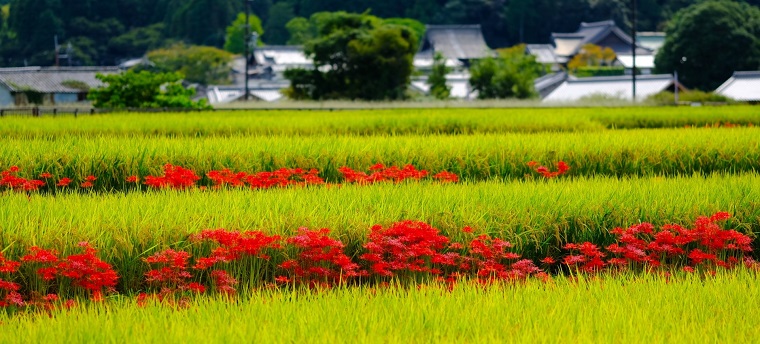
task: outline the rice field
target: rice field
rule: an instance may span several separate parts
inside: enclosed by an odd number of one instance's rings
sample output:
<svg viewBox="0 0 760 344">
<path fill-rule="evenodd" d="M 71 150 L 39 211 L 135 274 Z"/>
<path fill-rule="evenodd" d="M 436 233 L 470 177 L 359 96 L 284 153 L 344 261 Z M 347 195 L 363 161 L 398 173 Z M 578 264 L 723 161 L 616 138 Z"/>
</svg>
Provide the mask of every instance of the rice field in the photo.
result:
<svg viewBox="0 0 760 344">
<path fill-rule="evenodd" d="M 181 342 L 192 343 L 266 342 L 271 343 L 311 342 L 328 343 L 381 343 L 394 342 L 417 343 L 442 342 L 465 343 L 508 343 L 615 342 L 635 343 L 754 342 L 760 333 L 757 323 L 760 292 L 757 274 L 744 271 L 734 274 L 720 275 L 705 281 L 695 277 L 614 277 L 597 280 L 573 281 L 559 277 L 548 285 L 540 282 L 487 288 L 466 285 L 449 292 L 440 287 L 431 286 L 420 289 L 372 289 L 352 288 L 321 292 L 295 291 L 253 291 L 235 300 L 204 298 L 193 300 L 179 309 L 158 304 L 140 307 L 128 299 L 111 300 L 107 303 L 82 305 L 68 311 L 59 311 L 53 317 L 37 314 L 8 316 L 0 312 L 0 341 L 24 343 L 58 342 L 118 343 L 127 340 L 133 343 Z"/>
<path fill-rule="evenodd" d="M 36 192 L 0 184 L 0 342 L 64 341 L 69 342 L 228 342 L 232 341 L 305 342 L 695 342 L 748 342 L 758 335 L 755 319 L 759 266 L 755 261 L 760 231 L 760 113 L 752 106 L 672 108 L 415 109 L 320 111 L 229 111 L 176 114 L 114 114 L 72 117 L 0 117 L 0 168 L 4 178 L 41 179 Z M 227 168 L 235 172 L 266 173 L 283 168 L 313 169 L 326 184 L 258 189 L 218 185 L 212 171 Z M 350 183 L 343 167 L 365 172 L 378 162 L 390 167 L 410 164 L 432 175 L 444 171 L 457 175 L 457 183 L 415 177 L 401 182 Z M 165 163 L 184 167 L 199 176 L 184 188 L 154 189 L 147 181 L 163 173 Z M 553 168 L 562 161 L 570 170 L 546 177 L 535 168 L 539 163 Z M 680 237 L 676 249 L 662 244 L 670 236 Z M 56 186 L 64 178 L 72 180 L 69 187 Z M 621 235 L 623 228 L 638 239 Z"/>
</svg>

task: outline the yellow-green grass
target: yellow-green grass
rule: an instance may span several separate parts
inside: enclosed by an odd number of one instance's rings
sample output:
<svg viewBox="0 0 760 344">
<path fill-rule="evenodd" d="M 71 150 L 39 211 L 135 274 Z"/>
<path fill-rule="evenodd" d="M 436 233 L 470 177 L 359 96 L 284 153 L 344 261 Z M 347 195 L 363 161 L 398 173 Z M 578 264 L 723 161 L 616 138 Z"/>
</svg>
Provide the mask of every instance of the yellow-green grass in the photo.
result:
<svg viewBox="0 0 760 344">
<path fill-rule="evenodd" d="M 660 276 L 629 276 L 607 277 L 596 280 L 583 279 L 575 281 L 560 276 L 548 285 L 535 280 L 525 284 L 496 286 L 485 288 L 463 284 L 451 292 L 435 287 L 396 289 L 349 288 L 318 292 L 280 290 L 276 291 L 244 291 L 232 300 L 205 298 L 191 300 L 185 310 L 154 304 L 139 308 L 132 298 L 119 298 L 100 304 L 83 305 L 72 310 L 55 312 L 52 317 L 40 314 L 0 315 L 0 343 L 44 343 L 55 342 L 78 343 L 233 343 L 241 342 L 276 343 L 568 343 L 752 343 L 760 337 L 759 317 L 760 281 L 756 272 L 738 270 L 703 279 L 679 274 L 668 279 Z"/>
<path fill-rule="evenodd" d="M 596 131 L 608 129 L 665 128 L 712 125 L 729 123 L 737 125 L 760 125 L 760 113 L 756 107 L 744 106 L 693 108 L 682 107 L 573 108 L 491 109 L 414 109 L 322 111 L 259 111 L 261 110 L 176 113 L 119 113 L 76 117 L 68 116 L 33 118 L 27 117 L 12 117 L 0 118 L 0 137 L 61 136 L 137 135 L 186 136 L 274 135 L 296 135 L 303 136 L 333 134 L 344 135 L 460 134 L 557 131 Z"/>
<path fill-rule="evenodd" d="M 593 132 L 589 133 L 487 134 L 461 136 L 312 136 L 304 137 L 282 136 L 251 137 L 245 136 L 188 138 L 144 137 L 62 137 L 50 139 L 5 139 L 0 147 L 0 169 L 15 165 L 25 171 L 27 177 L 35 177 L 42 172 L 49 172 L 58 177 L 72 177 L 80 181 L 88 174 L 97 176 L 96 189 L 124 189 L 127 185 L 125 178 L 131 175 L 159 175 L 164 164 L 171 163 L 195 170 L 200 174 L 225 167 L 246 172 L 270 171 L 283 167 L 317 168 L 328 181 L 337 182 L 341 180 L 338 168 L 342 166 L 365 169 L 377 162 L 393 165 L 411 164 L 434 173 L 445 170 L 455 173 L 465 180 L 512 179 L 536 174 L 525 164 L 531 160 L 550 165 L 564 159 L 571 167 L 569 176 L 592 175 L 627 176 L 676 175 L 698 173 L 707 174 L 715 172 L 735 173 L 760 171 L 760 127 L 723 129 L 673 129 Z"/>
<path fill-rule="evenodd" d="M 600 244 L 612 243 L 611 229 L 648 221 L 658 225 L 673 223 L 690 225 L 698 215 L 710 215 L 718 211 L 727 211 L 735 216 L 724 225 L 756 237 L 760 232 L 760 176 L 752 174 L 727 176 L 617 179 L 597 177 L 566 180 L 467 183 L 459 184 L 412 183 L 365 186 L 294 188 L 262 191 L 242 190 L 198 191 L 166 191 L 122 193 L 77 193 L 50 195 L 7 194 L 0 197 L 0 248 L 9 257 L 20 257 L 25 249 L 33 245 L 57 249 L 66 253 L 77 252 L 76 243 L 87 240 L 101 250 L 100 255 L 121 273 L 121 290 L 133 290 L 140 287 L 147 266 L 141 259 L 166 248 L 185 249 L 197 256 L 209 253 L 188 241 L 188 235 L 210 228 L 224 228 L 232 230 L 262 230 L 270 234 L 291 235 L 300 227 L 333 229 L 332 235 L 345 243 L 347 253 L 352 256 L 360 254 L 370 228 L 374 224 L 388 225 L 396 221 L 408 219 L 429 222 L 455 241 L 464 242 L 472 238 L 460 230 L 465 226 L 473 226 L 476 234 L 485 233 L 511 241 L 525 257 L 535 259 L 563 253 L 560 248 L 566 242 L 591 241 Z M 260 284 L 260 274 L 241 271 L 239 277 L 246 283 Z M 256 266 L 268 274 L 283 257 L 276 255 L 267 266 Z"/>
</svg>

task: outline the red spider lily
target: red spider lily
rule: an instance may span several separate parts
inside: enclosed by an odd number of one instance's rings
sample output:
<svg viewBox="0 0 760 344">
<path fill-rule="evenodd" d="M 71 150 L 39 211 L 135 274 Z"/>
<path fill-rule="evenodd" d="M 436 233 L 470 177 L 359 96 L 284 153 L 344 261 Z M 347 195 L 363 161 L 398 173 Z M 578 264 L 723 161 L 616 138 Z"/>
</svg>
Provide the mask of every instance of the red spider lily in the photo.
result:
<svg viewBox="0 0 760 344">
<path fill-rule="evenodd" d="M 473 231 L 473 229 L 469 226 L 465 226 L 464 228 L 463 226 L 462 232 L 467 233 L 472 233 Z"/>
<path fill-rule="evenodd" d="M 289 238 L 285 241 L 299 249 L 298 260 L 286 260 L 279 267 L 291 273 L 294 281 L 312 286 L 320 285 L 329 286 L 338 283 L 342 283 L 353 277 L 365 275 L 367 273 L 359 270 L 359 265 L 353 262 L 343 251 L 344 246 L 342 242 L 329 237 L 329 229 L 311 230 L 304 228 L 300 228 L 297 235 Z"/>
<path fill-rule="evenodd" d="M 14 166 L 8 170 L 0 172 L 0 187 L 4 186 L 11 189 L 15 190 L 32 191 L 37 191 L 41 187 L 45 185 L 45 182 L 40 180 L 22 178 L 15 175 L 18 171 L 18 167 Z"/>
<path fill-rule="evenodd" d="M 441 182 L 446 183 L 455 183 L 459 181 L 459 177 L 455 174 L 450 172 L 444 171 L 434 175 L 433 178 Z"/>
<path fill-rule="evenodd" d="M 150 284 L 154 284 L 159 285 L 163 288 L 175 288 L 179 290 L 185 290 L 189 289 L 189 280 L 193 276 L 187 271 L 188 261 L 191 257 L 189 253 L 184 251 L 177 251 L 168 249 L 143 259 L 147 263 L 153 265 L 158 265 L 160 269 L 153 269 L 145 273 L 146 281 Z"/>
<path fill-rule="evenodd" d="M 201 178 L 196 175 L 194 171 L 170 164 L 166 164 L 164 167 L 164 176 L 146 176 L 144 184 L 154 188 L 162 188 L 185 189 L 195 186 L 195 183 Z"/>
<path fill-rule="evenodd" d="M 7 259 L 3 256 L 2 252 L 0 252 L 0 273 L 11 273 L 16 272 L 21 264 L 17 262 Z"/>
<path fill-rule="evenodd" d="M 371 174 L 356 171 L 345 166 L 338 169 L 342 174 L 347 183 L 371 184 L 373 183 L 389 181 L 400 182 L 410 179 L 415 180 L 419 180 L 427 176 L 428 172 L 424 170 L 418 170 L 411 164 L 406 165 L 402 168 L 395 166 L 386 167 L 382 164 L 375 164 L 370 169 Z"/>
<path fill-rule="evenodd" d="M 360 258 L 370 263 L 372 272 L 381 276 L 392 276 L 398 272 L 431 272 L 431 264 L 433 259 L 442 254 L 442 250 L 448 246 L 449 238 L 439 234 L 439 230 L 426 223 L 407 220 L 395 223 L 387 228 L 377 225 L 372 227 L 369 237 L 370 241 L 363 246 L 369 252 L 360 256 Z M 442 261 L 448 261 L 441 257 L 437 257 Z"/>
<path fill-rule="evenodd" d="M 82 188 L 91 188 L 95 185 L 92 182 L 88 181 L 81 183 L 80 186 Z"/>
<path fill-rule="evenodd" d="M 39 175 L 40 178 L 47 179 L 52 178 L 52 174 L 48 172 L 44 172 Z"/>
<path fill-rule="evenodd" d="M 88 175 L 85 179 L 85 181 L 92 182 L 93 182 L 98 179 L 96 177 L 92 175 Z"/>
<path fill-rule="evenodd" d="M 126 182 L 131 183 L 138 183 L 140 178 L 134 175 L 126 178 Z"/>
<path fill-rule="evenodd" d="M 109 291 L 113 291 L 119 276 L 113 269 L 111 265 L 101 260 L 96 255 L 97 251 L 87 243 L 80 243 L 84 250 L 83 253 L 69 256 L 59 262 L 56 267 L 60 276 L 66 277 L 72 279 L 73 285 L 81 287 L 91 292 L 92 298 L 94 301 L 102 300 L 104 290 Z"/>
<path fill-rule="evenodd" d="M 211 272 L 211 277 L 214 282 L 216 289 L 216 291 L 222 293 L 230 295 L 236 292 L 234 286 L 238 283 L 236 279 L 232 278 L 226 271 L 222 270 L 215 270 Z"/>
<path fill-rule="evenodd" d="M 213 249 L 210 256 L 197 259 L 195 269 L 203 270 L 211 267 L 218 263 L 226 263 L 238 260 L 245 256 L 249 256 L 264 259 L 269 259 L 269 256 L 263 253 L 265 249 L 272 248 L 279 248 L 280 236 L 269 236 L 259 231 L 234 232 L 221 229 L 214 230 L 204 230 L 200 233 L 194 235 L 190 238 L 195 242 L 206 241 L 215 242 L 221 246 Z"/>
<path fill-rule="evenodd" d="M 40 263 L 45 264 L 45 266 L 38 268 L 36 272 L 43 280 L 48 281 L 54 280 L 59 272 L 56 265 L 59 261 L 58 252 L 54 250 L 47 250 L 34 246 L 28 249 L 29 253 L 21 258 L 22 262 Z"/>
<path fill-rule="evenodd" d="M 545 258 L 540 260 L 540 262 L 545 263 L 543 264 L 551 265 L 556 263 L 556 260 L 554 258 L 550 257 L 545 257 Z"/>
<path fill-rule="evenodd" d="M 65 187 L 69 185 L 72 181 L 72 179 L 65 177 L 63 178 L 61 178 L 56 184 L 56 186 L 61 187 Z"/>
<path fill-rule="evenodd" d="M 548 179 L 554 178 L 564 174 L 568 172 L 570 168 L 568 164 L 563 161 L 559 161 L 557 164 L 557 171 L 551 171 L 548 167 L 544 166 L 537 166 L 539 165 L 536 161 L 531 161 L 526 164 L 533 169 L 538 173 L 544 177 Z"/>
</svg>

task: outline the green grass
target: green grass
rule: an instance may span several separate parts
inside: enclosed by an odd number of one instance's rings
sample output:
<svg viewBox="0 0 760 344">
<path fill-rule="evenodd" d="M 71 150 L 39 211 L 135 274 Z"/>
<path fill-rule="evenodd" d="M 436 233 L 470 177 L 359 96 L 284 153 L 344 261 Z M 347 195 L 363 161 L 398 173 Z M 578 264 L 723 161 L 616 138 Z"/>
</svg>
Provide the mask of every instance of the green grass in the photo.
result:
<svg viewBox="0 0 760 344">
<path fill-rule="evenodd" d="M 0 342 L 38 343 L 51 342 L 94 343 L 173 343 L 231 343 L 240 342 L 273 343 L 313 342 L 328 343 L 425 343 L 433 342 L 490 343 L 697 343 L 711 342 L 742 343 L 754 342 L 760 335 L 760 329 L 754 320 L 759 317 L 760 284 L 756 272 L 739 271 L 702 279 L 680 275 L 670 279 L 654 276 L 623 276 L 573 282 L 561 276 L 548 285 L 535 281 L 524 284 L 485 288 L 463 285 L 450 292 L 434 287 L 417 290 L 350 288 L 323 292 L 261 291 L 244 292 L 233 301 L 205 298 L 190 302 L 189 308 L 179 310 L 164 306 L 137 307 L 132 299 L 124 299 L 58 312 L 51 316 L 30 314 L 10 317 L 0 312 Z"/>
<path fill-rule="evenodd" d="M 598 131 L 608 129 L 667 128 L 710 125 L 724 123 L 760 125 L 760 114 L 755 106 L 691 108 L 687 107 L 575 108 L 493 109 L 404 109 L 382 110 L 306 111 L 283 110 L 279 111 L 227 111 L 194 113 L 120 113 L 91 116 L 87 115 L 76 117 L 68 116 L 35 118 L 23 117 L 0 118 L 0 137 L 55 137 L 112 135 L 121 136 L 150 135 L 175 136 L 288 135 L 308 136 L 315 135 L 402 135 L 455 134 L 563 131 Z"/>
<path fill-rule="evenodd" d="M 71 253 L 79 241 L 88 241 L 101 250 L 101 257 L 112 264 L 122 275 L 122 290 L 138 289 L 147 266 L 141 259 L 168 247 L 188 250 L 195 255 L 206 254 L 187 241 L 189 234 L 208 228 L 224 228 L 232 230 L 263 230 L 272 234 L 293 235 L 300 226 L 333 229 L 333 236 L 346 243 L 348 255 L 357 255 L 372 225 L 409 219 L 429 222 L 457 242 L 469 240 L 460 230 L 467 225 L 474 227 L 477 233 L 486 233 L 511 241 L 526 258 L 540 259 L 549 254 L 557 255 L 563 243 L 589 241 L 601 244 L 613 242 L 607 230 L 644 222 L 660 225 L 670 223 L 689 225 L 699 216 L 726 210 L 735 216 L 725 225 L 756 237 L 760 232 L 760 175 L 735 176 L 618 179 L 604 178 L 579 178 L 570 180 L 467 183 L 458 185 L 420 184 L 353 186 L 338 188 L 296 188 L 262 191 L 236 190 L 176 192 L 166 191 L 139 193 L 33 195 L 11 194 L 0 197 L 0 248 L 10 257 L 19 257 L 27 247 L 35 245 Z M 258 283 L 255 276 L 244 276 L 245 282 Z M 269 268 L 284 258 L 275 256 Z"/>
<path fill-rule="evenodd" d="M 456 173 L 465 180 L 516 179 L 535 174 L 526 164 L 531 159 L 548 165 L 564 159 L 571 167 L 570 176 L 639 176 L 753 172 L 760 170 L 760 128 L 734 128 L 730 129 L 674 129 L 594 132 L 590 133 L 486 134 L 462 136 L 313 136 L 303 137 L 281 136 L 255 137 L 244 136 L 191 138 L 139 137 L 64 137 L 52 139 L 6 139 L 0 147 L 0 168 L 18 165 L 31 177 L 46 171 L 58 176 L 73 177 L 80 180 L 90 173 L 99 178 L 96 189 L 122 189 L 126 186 L 125 177 L 135 174 L 142 176 L 159 174 L 164 164 L 171 163 L 196 170 L 199 174 L 224 167 L 249 172 L 270 171 L 283 167 L 317 168 L 328 181 L 341 181 L 338 167 L 347 166 L 358 169 L 365 169 L 377 162 L 393 165 L 411 164 L 434 173 L 444 170 Z"/>
</svg>

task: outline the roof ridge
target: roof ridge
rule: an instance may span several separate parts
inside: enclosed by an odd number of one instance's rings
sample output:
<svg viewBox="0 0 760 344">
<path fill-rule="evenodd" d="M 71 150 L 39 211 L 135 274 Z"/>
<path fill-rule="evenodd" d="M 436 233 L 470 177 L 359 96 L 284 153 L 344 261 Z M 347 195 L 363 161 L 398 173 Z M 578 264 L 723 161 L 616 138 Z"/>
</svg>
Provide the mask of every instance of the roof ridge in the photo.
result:
<svg viewBox="0 0 760 344">
<path fill-rule="evenodd" d="M 610 19 L 608 20 L 593 22 L 581 22 L 579 29 L 582 28 L 587 27 L 608 26 L 616 26 L 616 24 L 614 20 Z"/>
</svg>

